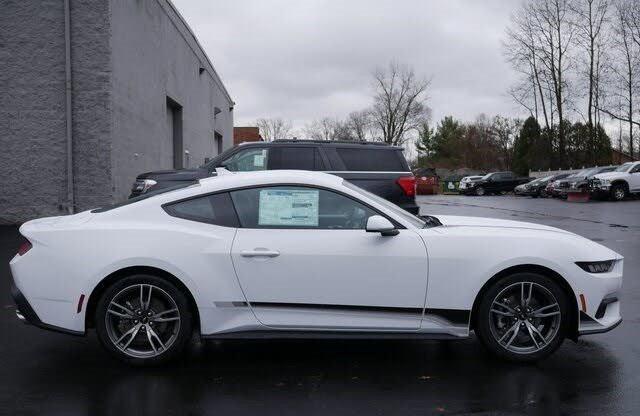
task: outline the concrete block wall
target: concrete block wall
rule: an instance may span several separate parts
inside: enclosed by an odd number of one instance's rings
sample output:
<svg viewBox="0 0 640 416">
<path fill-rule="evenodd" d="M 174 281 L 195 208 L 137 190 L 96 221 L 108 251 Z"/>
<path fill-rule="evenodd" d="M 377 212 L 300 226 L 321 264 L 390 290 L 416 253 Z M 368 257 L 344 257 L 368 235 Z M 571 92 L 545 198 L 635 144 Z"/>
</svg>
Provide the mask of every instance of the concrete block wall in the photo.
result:
<svg viewBox="0 0 640 416">
<path fill-rule="evenodd" d="M 67 205 L 65 71 L 64 2 L 59 0 L 27 1 L 15 0 L 3 2 L 0 18 L 0 60 L 3 66 L 0 72 L 0 223 L 18 223 L 31 218 L 64 214 Z M 108 153 L 104 153 L 104 143 L 109 139 L 108 78 L 95 71 L 97 67 L 103 68 L 109 52 L 104 40 L 108 42 L 109 24 L 103 1 L 91 0 L 72 4 L 72 30 L 75 76 L 73 80 L 74 152 L 77 180 L 78 207 L 82 209 L 109 198 L 109 191 L 100 185 L 104 178 L 109 176 Z M 108 109 L 104 112 L 95 112 L 96 107 Z"/>
<path fill-rule="evenodd" d="M 233 115 L 230 108 L 233 104 L 227 95 L 217 76 L 188 28 L 171 4 L 164 0 L 144 1 L 112 0 L 113 100 L 113 140 L 112 163 L 114 170 L 113 183 L 114 199 L 124 199 L 128 195 L 135 177 L 142 172 L 173 168 L 173 143 L 166 101 L 168 97 L 182 106 L 183 147 L 190 152 L 188 157 L 183 155 L 184 167 L 195 167 L 201 165 L 206 157 L 216 156 L 217 152 L 214 140 L 214 128 L 223 134 L 224 148 L 232 146 Z M 214 118 L 214 107 L 223 111 Z"/>
<path fill-rule="evenodd" d="M 231 99 L 191 31 L 168 0 L 71 0 L 71 39 L 74 184 L 76 212 L 125 199 L 135 176 L 145 171 L 172 167 L 173 154 L 165 97 L 170 97 L 183 105 L 183 128 L 184 148 L 190 151 L 190 167 L 198 166 L 207 157 L 215 155 L 214 129 L 223 134 L 225 148 L 232 146 L 233 115 Z M 19 223 L 33 218 L 65 214 L 67 205 L 64 0 L 5 0 L 0 15 L 0 137 L 0 224 Z M 214 120 L 213 107 L 223 110 Z"/>
</svg>

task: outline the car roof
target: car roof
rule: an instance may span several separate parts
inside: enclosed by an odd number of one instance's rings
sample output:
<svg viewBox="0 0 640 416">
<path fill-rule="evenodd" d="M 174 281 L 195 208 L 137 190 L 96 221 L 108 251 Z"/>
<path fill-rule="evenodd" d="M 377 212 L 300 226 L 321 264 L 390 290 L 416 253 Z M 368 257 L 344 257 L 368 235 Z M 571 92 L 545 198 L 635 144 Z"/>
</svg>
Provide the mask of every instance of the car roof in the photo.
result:
<svg viewBox="0 0 640 416">
<path fill-rule="evenodd" d="M 216 176 L 205 178 L 199 180 L 201 187 L 199 192 L 209 192 L 240 187 L 259 185 L 265 185 L 283 183 L 299 183 L 320 186 L 333 187 L 341 185 L 343 181 L 341 177 L 321 172 L 308 171 L 302 170 L 263 170 L 265 171 L 241 172 L 224 172 L 220 173 Z"/>
<path fill-rule="evenodd" d="M 328 147 L 337 147 L 374 148 L 380 150 L 403 150 L 403 147 L 399 146 L 393 146 L 383 142 L 362 141 L 330 140 L 306 140 L 284 139 L 279 139 L 269 142 L 247 142 L 241 143 L 237 146 L 245 148 L 248 147 L 262 147 L 295 146 L 311 146 L 315 147 L 319 146 Z"/>
</svg>

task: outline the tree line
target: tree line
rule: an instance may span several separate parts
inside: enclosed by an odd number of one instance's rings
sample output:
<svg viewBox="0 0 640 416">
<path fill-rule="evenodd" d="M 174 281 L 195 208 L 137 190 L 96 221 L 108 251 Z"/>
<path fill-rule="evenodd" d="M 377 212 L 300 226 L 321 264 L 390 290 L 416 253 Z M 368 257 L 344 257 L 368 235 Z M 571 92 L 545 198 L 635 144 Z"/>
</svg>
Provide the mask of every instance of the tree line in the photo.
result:
<svg viewBox="0 0 640 416">
<path fill-rule="evenodd" d="M 540 124 L 545 140 L 550 142 L 557 162 L 563 165 L 571 164 L 571 147 L 577 138 L 584 139 L 585 157 L 590 164 L 595 164 L 599 159 L 598 151 L 603 144 L 603 126 L 616 119 L 619 129 L 616 146 L 624 149 L 633 157 L 639 153 L 636 128 L 640 126 L 640 116 L 637 102 L 640 91 L 640 4 L 637 0 L 527 0 L 512 17 L 503 46 L 506 59 L 521 76 L 518 82 L 510 88 L 509 95 Z M 570 118 L 577 118 L 581 124 L 572 129 Z"/>
<path fill-rule="evenodd" d="M 341 118 L 324 117 L 308 123 L 302 130 L 294 131 L 290 122 L 279 119 L 260 119 L 256 123 L 265 139 L 286 138 L 333 140 L 375 140 L 416 150 L 418 165 L 453 168 L 464 167 L 481 170 L 510 169 L 526 175 L 529 169 L 556 169 L 607 164 L 611 162 L 612 146 L 627 152 L 632 158 L 639 156 L 640 98 L 640 0 L 524 0 L 506 28 L 503 46 L 505 59 L 520 76 L 517 82 L 508 89 L 508 94 L 529 116 L 524 120 L 502 116 L 488 117 L 480 114 L 474 122 L 463 122 L 448 115 L 433 127 L 426 97 L 431 84 L 429 78 L 417 75 L 410 67 L 394 62 L 372 73 L 372 105 Z M 607 130 L 618 132 L 613 139 L 607 135 Z"/>
<path fill-rule="evenodd" d="M 372 104 L 368 107 L 351 113 L 343 119 L 330 117 L 326 117 L 311 121 L 300 131 L 294 131 L 291 122 L 281 118 L 259 119 L 255 122 L 265 140 L 269 141 L 279 138 L 293 138 L 318 140 L 379 141 L 394 145 L 402 145 L 414 136 L 423 121 L 428 119 L 430 110 L 426 104 L 427 92 L 430 82 L 428 78 L 418 76 L 411 67 L 392 61 L 385 67 L 377 68 L 372 75 Z"/>
<path fill-rule="evenodd" d="M 589 127 L 584 123 L 579 122 L 573 123 L 565 122 L 565 129 L 567 136 L 565 166 L 559 159 L 557 149 L 557 131 L 543 129 L 533 116 L 523 120 L 498 116 L 491 118 L 481 114 L 474 122 L 465 123 L 450 116 L 444 117 L 433 129 L 427 121 L 421 125 L 416 143 L 417 156 L 416 166 L 450 168 L 465 167 L 480 171 L 503 170 L 512 170 L 521 175 L 528 175 L 530 170 L 544 170 L 597 165 L 606 165 L 611 163 L 611 141 L 601 125 L 596 128 L 595 148 L 590 148 L 587 139 L 590 133 Z"/>
</svg>

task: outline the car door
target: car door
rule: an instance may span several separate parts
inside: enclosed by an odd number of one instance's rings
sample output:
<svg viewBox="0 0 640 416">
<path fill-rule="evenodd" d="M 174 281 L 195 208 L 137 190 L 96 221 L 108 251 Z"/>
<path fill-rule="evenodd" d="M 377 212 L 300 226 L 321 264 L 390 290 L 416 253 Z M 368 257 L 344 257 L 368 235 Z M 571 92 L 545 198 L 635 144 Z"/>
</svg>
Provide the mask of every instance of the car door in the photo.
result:
<svg viewBox="0 0 640 416">
<path fill-rule="evenodd" d="M 635 192 L 639 192 L 640 190 L 640 163 L 638 163 L 633 167 L 631 168 L 629 178 L 629 187 L 630 191 Z"/>
<path fill-rule="evenodd" d="M 508 173 L 503 173 L 502 175 L 501 173 L 500 184 L 500 191 L 504 192 L 508 192 L 513 191 L 513 190 L 517 184 L 515 178 L 512 174 Z"/>
<path fill-rule="evenodd" d="M 283 328 L 348 329 L 417 329 L 420 324 L 426 292 L 428 267 L 426 248 L 415 230 L 401 229 L 398 235 L 390 236 L 365 232 L 367 218 L 379 213 L 362 203 L 345 195 L 329 190 L 308 187 L 280 186 L 250 188 L 231 192 L 241 225 L 236 234 L 231 253 L 238 280 L 249 304 L 259 321 L 268 326 Z"/>
</svg>

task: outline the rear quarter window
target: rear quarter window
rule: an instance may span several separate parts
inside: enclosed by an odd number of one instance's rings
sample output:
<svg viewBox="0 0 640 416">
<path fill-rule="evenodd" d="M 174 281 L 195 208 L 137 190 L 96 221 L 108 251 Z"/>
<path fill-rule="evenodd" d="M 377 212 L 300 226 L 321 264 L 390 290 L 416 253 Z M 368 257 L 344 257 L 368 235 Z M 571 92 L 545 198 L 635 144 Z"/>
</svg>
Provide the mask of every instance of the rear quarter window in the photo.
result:
<svg viewBox="0 0 640 416">
<path fill-rule="evenodd" d="M 167 204 L 163 206 L 164 210 L 170 215 L 175 217 L 198 222 L 202 222 L 221 226 L 238 228 L 238 219 L 229 194 L 227 193 L 218 194 L 207 195 Z"/>
<path fill-rule="evenodd" d="M 347 171 L 378 171 L 401 172 L 405 172 L 409 170 L 408 166 L 402 154 L 401 150 L 381 149 L 355 148 L 337 148 L 336 151 Z"/>
</svg>

